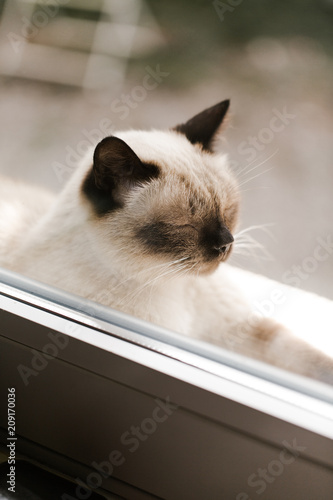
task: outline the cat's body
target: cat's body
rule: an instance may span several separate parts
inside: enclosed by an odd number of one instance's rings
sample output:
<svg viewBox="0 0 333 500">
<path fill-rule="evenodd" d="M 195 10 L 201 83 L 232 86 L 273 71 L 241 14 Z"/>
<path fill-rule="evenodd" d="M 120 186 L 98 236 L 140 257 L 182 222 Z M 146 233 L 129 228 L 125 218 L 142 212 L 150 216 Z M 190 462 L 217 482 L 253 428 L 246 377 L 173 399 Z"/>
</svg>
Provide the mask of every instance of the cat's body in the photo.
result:
<svg viewBox="0 0 333 500">
<path fill-rule="evenodd" d="M 301 373 L 314 374 L 313 365 L 326 364 L 325 358 L 293 338 L 281 327 L 266 319 L 249 322 L 251 311 L 248 303 L 232 283 L 232 269 L 225 263 L 233 244 L 232 232 L 236 229 L 239 200 L 236 180 L 229 169 L 226 156 L 212 153 L 211 144 L 228 108 L 228 102 L 224 101 L 195 117 L 187 123 L 169 131 L 126 131 L 103 140 L 78 168 L 61 194 L 53 199 L 35 189 L 19 188 L 10 181 L 0 181 L 0 265 L 111 307 L 194 338 L 204 339 L 228 348 L 230 338 L 241 331 L 242 342 L 238 343 L 238 351 Z M 295 354 L 300 358 L 295 364 Z"/>
</svg>

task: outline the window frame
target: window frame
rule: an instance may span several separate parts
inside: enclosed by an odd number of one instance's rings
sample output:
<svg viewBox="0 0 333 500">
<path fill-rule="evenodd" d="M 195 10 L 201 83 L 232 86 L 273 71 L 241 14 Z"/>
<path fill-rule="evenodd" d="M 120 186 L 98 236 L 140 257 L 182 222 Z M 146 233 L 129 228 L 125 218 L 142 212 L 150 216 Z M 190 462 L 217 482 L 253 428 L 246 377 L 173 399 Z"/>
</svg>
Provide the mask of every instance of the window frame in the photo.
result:
<svg viewBox="0 0 333 500">
<path fill-rule="evenodd" d="M 68 344 L 49 364 L 57 368 L 58 376 L 64 367 L 68 367 L 99 381 L 107 380 L 110 387 L 116 384 L 118 389 L 124 391 L 124 402 L 128 389 L 143 402 L 133 409 L 133 422 L 139 421 L 146 412 L 147 396 L 151 402 L 168 398 L 181 409 L 182 417 L 176 436 L 168 433 L 168 425 L 164 426 L 163 439 L 170 442 L 175 450 L 180 445 L 186 426 L 190 429 L 199 419 L 207 435 L 217 427 L 222 433 L 227 429 L 245 441 L 249 436 L 266 457 L 267 449 L 273 458 L 284 441 L 306 443 L 306 449 L 300 453 L 302 462 L 309 467 L 323 467 L 332 477 L 330 496 L 333 492 L 333 393 L 328 386 L 277 369 L 189 338 L 167 331 L 113 310 L 33 281 L 5 270 L 0 270 L 0 305 L 3 328 L 0 333 L 1 353 L 4 346 L 9 346 L 13 353 L 25 352 L 28 360 L 32 351 L 42 353 L 50 331 L 59 332 L 69 339 Z M 42 424 L 43 442 L 38 442 L 32 410 L 26 399 L 20 409 L 27 417 L 20 440 L 23 454 L 31 459 L 74 477 L 84 477 L 98 450 L 92 451 L 91 457 L 80 463 L 75 446 L 61 454 L 48 439 L 48 423 Z M 169 493 L 166 476 L 157 481 L 143 483 L 129 470 L 126 480 L 115 477 L 107 478 L 106 491 L 122 494 L 136 488 L 158 497 Z M 19 384 L 18 370 L 3 359 L 1 364 L 5 386 L 11 387 L 11 377 L 16 373 L 15 384 Z M 201 457 L 188 457 L 194 468 L 206 460 L 223 460 L 223 449 L 219 457 L 207 448 Z M 46 368 L 35 380 L 52 383 L 51 369 Z M 244 467 L 238 470 L 239 481 L 246 485 L 247 473 Z M 224 483 L 224 491 L 236 495 L 233 481 Z M 180 492 L 181 476 L 174 478 L 174 495 Z M 256 470 L 261 451 L 255 456 L 247 458 Z M 127 418 L 120 406 L 115 417 L 111 411 L 111 419 Z M 80 426 L 78 436 L 89 435 L 90 427 Z M 162 433 L 158 431 L 148 441 L 152 446 Z M 211 485 L 218 484 L 219 479 L 212 470 Z M 304 474 L 304 484 L 298 491 L 306 492 L 309 487 Z M 2 417 L 1 441 L 3 442 L 6 430 Z M 72 408 L 71 421 L 77 420 L 76 410 Z M 154 468 L 155 456 L 149 456 L 150 467 Z M 18 393 L 25 394 L 22 379 Z M 45 402 L 41 396 L 36 406 L 41 407 Z M 81 398 L 94 397 L 92 391 Z M 32 375 L 29 385 L 33 387 L 35 381 Z M 78 409 L 84 403 L 80 399 Z M 57 396 L 60 405 L 62 396 Z M 179 457 L 183 452 L 179 447 Z"/>
</svg>

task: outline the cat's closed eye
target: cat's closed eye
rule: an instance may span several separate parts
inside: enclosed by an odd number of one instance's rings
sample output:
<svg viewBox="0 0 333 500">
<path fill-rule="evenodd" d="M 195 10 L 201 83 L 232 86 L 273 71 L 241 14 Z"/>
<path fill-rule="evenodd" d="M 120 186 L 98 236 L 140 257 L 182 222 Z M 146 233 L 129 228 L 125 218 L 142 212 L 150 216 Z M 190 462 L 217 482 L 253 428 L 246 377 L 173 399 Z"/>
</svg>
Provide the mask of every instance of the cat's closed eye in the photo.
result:
<svg viewBox="0 0 333 500">
<path fill-rule="evenodd" d="M 182 224 L 173 223 L 172 226 L 179 229 L 185 229 L 193 230 L 197 232 L 199 232 L 199 228 L 197 227 L 193 224 L 188 223 Z"/>
</svg>

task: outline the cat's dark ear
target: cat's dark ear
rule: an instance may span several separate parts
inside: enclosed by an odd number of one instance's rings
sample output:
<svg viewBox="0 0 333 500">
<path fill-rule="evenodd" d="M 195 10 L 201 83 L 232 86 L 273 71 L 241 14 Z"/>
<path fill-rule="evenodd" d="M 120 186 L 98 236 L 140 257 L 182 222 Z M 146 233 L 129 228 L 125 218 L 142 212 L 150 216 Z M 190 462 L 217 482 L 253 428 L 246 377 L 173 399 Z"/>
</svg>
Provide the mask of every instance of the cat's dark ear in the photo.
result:
<svg viewBox="0 0 333 500">
<path fill-rule="evenodd" d="M 121 208 L 124 204 L 127 194 L 132 187 L 136 186 L 156 177 L 159 175 L 159 169 L 156 165 L 142 162 L 133 150 L 122 140 L 114 136 L 110 136 L 102 140 L 97 146 L 94 153 L 93 162 L 93 167 L 88 173 L 82 185 L 82 193 L 89 199 L 93 206 L 97 215 L 101 216 L 115 209 Z"/>
<path fill-rule="evenodd" d="M 116 186 L 121 185 L 129 187 L 138 183 L 143 182 L 158 175 L 158 169 L 155 165 L 143 163 L 132 149 L 120 138 L 114 136 L 110 136 L 103 139 L 97 146 L 94 153 L 93 164 L 93 170 L 95 183 L 97 188 L 103 191 L 112 191 Z"/>
<path fill-rule="evenodd" d="M 225 119 L 230 104 L 230 100 L 225 100 L 207 109 L 196 115 L 185 123 L 177 126 L 173 130 L 184 134 L 192 144 L 199 144 L 207 151 L 212 151 L 212 143 L 215 135 Z"/>
</svg>

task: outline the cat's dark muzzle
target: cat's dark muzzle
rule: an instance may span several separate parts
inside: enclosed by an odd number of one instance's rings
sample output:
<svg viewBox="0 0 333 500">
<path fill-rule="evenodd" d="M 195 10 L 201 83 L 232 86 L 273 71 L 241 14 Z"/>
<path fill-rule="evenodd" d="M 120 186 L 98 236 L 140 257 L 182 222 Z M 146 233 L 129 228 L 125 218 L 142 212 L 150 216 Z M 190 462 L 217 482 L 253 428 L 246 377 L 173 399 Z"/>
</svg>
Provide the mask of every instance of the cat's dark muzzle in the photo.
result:
<svg viewBox="0 0 333 500">
<path fill-rule="evenodd" d="M 224 255 L 229 252 L 232 246 L 233 241 L 233 237 L 231 242 L 218 247 L 214 247 L 213 249 L 221 256 Z"/>
<path fill-rule="evenodd" d="M 233 244 L 231 243 L 221 248 L 210 252 L 205 254 L 204 259 L 200 267 L 200 274 L 210 274 L 215 271 L 221 263 L 227 260 L 231 253 Z"/>
<path fill-rule="evenodd" d="M 232 250 L 233 246 L 232 242 L 221 249 L 220 254 L 220 259 L 224 261 L 225 260 L 228 258 Z"/>
<path fill-rule="evenodd" d="M 202 240 L 204 244 L 205 252 L 208 260 L 212 261 L 216 260 L 220 262 L 226 260 L 230 253 L 233 245 L 234 239 L 231 233 L 225 226 L 221 224 L 215 231 L 210 231 L 205 234 Z"/>
<path fill-rule="evenodd" d="M 210 252 L 205 251 L 204 262 L 201 267 L 201 272 L 204 274 L 209 274 L 215 271 L 219 265 L 223 262 L 227 260 L 231 253 L 232 249 L 233 243 L 230 243 L 214 249 L 210 249 Z"/>
<path fill-rule="evenodd" d="M 232 250 L 233 243 L 231 242 L 219 248 L 216 248 L 217 255 L 216 257 L 219 262 L 222 262 L 226 260 L 229 256 Z"/>
</svg>

